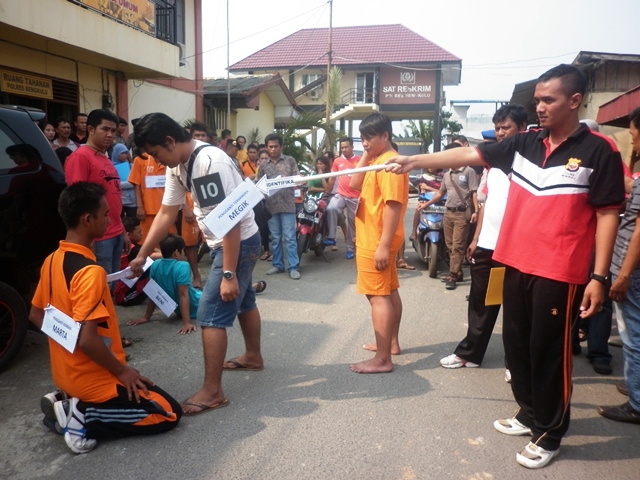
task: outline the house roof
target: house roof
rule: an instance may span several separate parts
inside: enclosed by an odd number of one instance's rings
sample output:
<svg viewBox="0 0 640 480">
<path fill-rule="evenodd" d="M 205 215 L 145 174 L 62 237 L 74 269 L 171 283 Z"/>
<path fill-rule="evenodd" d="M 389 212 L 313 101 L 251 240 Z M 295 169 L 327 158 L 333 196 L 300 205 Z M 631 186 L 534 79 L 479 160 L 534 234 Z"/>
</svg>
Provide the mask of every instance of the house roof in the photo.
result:
<svg viewBox="0 0 640 480">
<path fill-rule="evenodd" d="M 391 25 L 340 27 L 332 28 L 332 63 L 339 66 L 358 65 L 399 64 L 452 63 L 460 63 L 461 59 L 402 25 Z M 230 66 L 230 71 L 265 70 L 327 65 L 328 28 L 317 28 L 301 30 L 261 50 Z"/>
<path fill-rule="evenodd" d="M 260 93 L 266 93 L 270 98 L 274 105 L 288 105 L 295 106 L 296 102 L 291 93 L 278 73 L 271 75 L 255 75 L 229 78 L 228 82 L 226 78 L 204 79 L 204 97 L 226 97 L 229 86 L 231 96 L 246 98 L 248 108 L 257 106 L 258 97 Z"/>
<path fill-rule="evenodd" d="M 597 115 L 596 120 L 598 124 L 608 125 L 625 128 L 629 126 L 629 114 L 636 108 L 640 107 L 640 84 L 638 86 L 630 90 L 610 101 L 600 106 Z"/>
</svg>

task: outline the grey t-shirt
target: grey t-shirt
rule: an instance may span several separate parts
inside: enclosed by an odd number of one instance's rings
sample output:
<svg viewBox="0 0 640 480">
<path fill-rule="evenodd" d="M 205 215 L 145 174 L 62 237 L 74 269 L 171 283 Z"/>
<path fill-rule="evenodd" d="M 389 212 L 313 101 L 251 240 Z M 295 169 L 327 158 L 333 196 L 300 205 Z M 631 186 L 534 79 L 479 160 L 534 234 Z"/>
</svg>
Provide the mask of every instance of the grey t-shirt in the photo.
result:
<svg viewBox="0 0 640 480">
<path fill-rule="evenodd" d="M 627 201 L 626 209 L 618 229 L 611 265 L 611 271 L 614 276 L 618 275 L 623 262 L 628 250 L 630 241 L 636 226 L 636 222 L 640 209 L 640 178 L 634 180 L 631 193 Z M 640 272 L 640 264 L 635 269 L 634 273 Z"/>
<path fill-rule="evenodd" d="M 471 167 L 466 167 L 455 171 L 451 170 L 444 174 L 441 186 L 440 191 L 447 194 L 446 207 L 451 208 L 460 207 L 471 202 L 471 193 L 478 190 L 478 184 L 477 175 Z M 464 198 L 460 198 L 455 187 L 453 185 L 454 180 L 457 185 Z"/>
</svg>

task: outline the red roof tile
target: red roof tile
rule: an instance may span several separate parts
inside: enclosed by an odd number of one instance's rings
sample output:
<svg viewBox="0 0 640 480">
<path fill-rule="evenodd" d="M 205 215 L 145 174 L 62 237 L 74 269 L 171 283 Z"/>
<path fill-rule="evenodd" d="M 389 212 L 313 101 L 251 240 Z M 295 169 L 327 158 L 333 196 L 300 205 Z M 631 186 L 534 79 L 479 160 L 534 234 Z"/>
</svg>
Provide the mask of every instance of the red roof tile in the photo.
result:
<svg viewBox="0 0 640 480">
<path fill-rule="evenodd" d="M 461 62 L 459 58 L 404 26 L 393 25 L 343 27 L 334 28 L 332 35 L 333 64 L 340 66 L 353 65 L 425 63 L 436 62 Z M 230 66 L 230 71 L 262 70 L 326 65 L 327 60 L 326 54 L 328 46 L 328 28 L 301 30 L 261 50 Z"/>
</svg>

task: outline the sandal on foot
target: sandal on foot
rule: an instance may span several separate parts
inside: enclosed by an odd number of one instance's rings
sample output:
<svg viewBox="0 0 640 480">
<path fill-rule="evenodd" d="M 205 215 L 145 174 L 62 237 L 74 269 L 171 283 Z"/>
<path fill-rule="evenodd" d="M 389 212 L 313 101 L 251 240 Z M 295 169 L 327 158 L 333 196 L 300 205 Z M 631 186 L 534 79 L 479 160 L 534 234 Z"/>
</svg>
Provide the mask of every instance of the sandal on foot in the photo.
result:
<svg viewBox="0 0 640 480">
<path fill-rule="evenodd" d="M 226 399 L 222 400 L 222 401 L 212 405 L 208 405 L 195 402 L 193 402 L 187 399 L 181 403 L 181 407 L 189 406 L 199 408 L 199 410 L 191 412 L 183 412 L 183 416 L 193 416 L 213 410 L 228 406 L 230 402 Z"/>
<path fill-rule="evenodd" d="M 263 280 L 256 282 L 257 286 L 256 285 L 255 292 L 257 293 L 261 293 L 266 289 L 267 285 L 266 281 L 261 281 Z"/>
<path fill-rule="evenodd" d="M 265 260 L 269 259 L 270 255 L 269 251 L 265 252 L 260 256 L 260 260 Z"/>
<path fill-rule="evenodd" d="M 417 269 L 414 266 L 410 265 L 404 261 L 398 261 L 397 264 L 397 268 L 402 269 L 410 270 L 412 271 Z"/>
</svg>

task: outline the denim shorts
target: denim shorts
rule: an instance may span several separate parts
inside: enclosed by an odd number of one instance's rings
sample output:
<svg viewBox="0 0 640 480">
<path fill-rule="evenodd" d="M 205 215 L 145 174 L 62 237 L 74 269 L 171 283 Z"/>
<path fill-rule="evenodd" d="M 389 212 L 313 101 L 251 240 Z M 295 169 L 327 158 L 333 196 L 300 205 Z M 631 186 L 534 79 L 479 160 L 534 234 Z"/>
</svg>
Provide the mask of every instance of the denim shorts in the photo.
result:
<svg viewBox="0 0 640 480">
<path fill-rule="evenodd" d="M 233 301 L 223 301 L 220 294 L 220 287 L 223 280 L 223 249 L 219 248 L 211 251 L 212 265 L 208 278 L 204 286 L 198 309 L 196 323 L 202 327 L 227 328 L 232 326 L 236 315 L 256 309 L 255 291 L 252 285 L 252 274 L 260 253 L 261 245 L 259 232 L 240 243 L 240 252 L 236 271 L 240 292 L 239 296 Z"/>
</svg>

